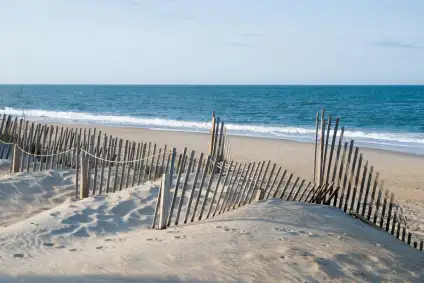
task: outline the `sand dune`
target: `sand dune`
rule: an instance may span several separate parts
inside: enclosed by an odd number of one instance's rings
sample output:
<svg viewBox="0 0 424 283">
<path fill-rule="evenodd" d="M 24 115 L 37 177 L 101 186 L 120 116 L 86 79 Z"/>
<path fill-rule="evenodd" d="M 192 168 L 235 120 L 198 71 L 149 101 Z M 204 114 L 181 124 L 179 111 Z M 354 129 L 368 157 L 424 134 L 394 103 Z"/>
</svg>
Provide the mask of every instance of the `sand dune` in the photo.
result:
<svg viewBox="0 0 424 283">
<path fill-rule="evenodd" d="M 37 249 L 52 246 L 64 248 L 69 242 L 105 235 L 113 235 L 139 228 L 148 228 L 151 224 L 158 191 L 158 187 L 154 185 L 145 185 L 112 194 L 95 196 L 79 201 L 73 200 L 74 185 L 70 185 L 61 187 L 52 185 L 55 181 L 51 177 L 59 174 L 50 171 L 38 173 L 26 173 L 33 176 L 33 180 L 41 179 L 45 182 L 34 182 L 37 186 L 30 192 L 25 192 L 21 190 L 12 191 L 11 202 L 12 214 L 5 203 L 0 213 L 0 218 L 8 220 L 9 226 L 0 229 L 0 251 L 27 256 L 31 256 L 32 252 L 37 252 Z M 25 176 L 21 176 L 20 186 L 27 186 Z M 2 190 L 2 194 L 6 195 L 8 191 Z M 44 185 L 45 190 L 37 190 Z M 67 173 L 62 180 L 67 180 Z M 21 215 L 18 210 L 22 209 Z"/>
<path fill-rule="evenodd" d="M 43 171 L 45 172 L 9 174 L 5 175 L 1 178 L 0 199 L 0 226 L 7 226 L 25 219 L 42 211 L 51 209 L 59 204 L 74 198 L 75 194 L 75 183 L 74 185 L 75 172 L 65 171 L 61 172 L 49 171 Z"/>
<path fill-rule="evenodd" d="M 148 229 L 151 224 L 158 188 L 155 184 L 148 184 L 107 195 L 90 197 L 81 201 L 72 200 L 73 180 L 69 172 L 48 171 L 39 173 L 22 173 L 3 178 L 0 182 L 3 200 L 0 219 L 10 219 L 5 216 L 9 206 L 15 210 L 13 221 L 9 220 L 9 226 L 0 228 L 0 282 L 225 282 L 421 282 L 424 277 L 424 254 L 407 246 L 385 232 L 374 229 L 332 207 L 286 202 L 276 199 L 257 203 L 240 208 L 209 220 L 160 231 Z M 19 216 L 19 208 L 24 212 Z M 17 200 L 22 205 L 16 206 Z"/>
</svg>

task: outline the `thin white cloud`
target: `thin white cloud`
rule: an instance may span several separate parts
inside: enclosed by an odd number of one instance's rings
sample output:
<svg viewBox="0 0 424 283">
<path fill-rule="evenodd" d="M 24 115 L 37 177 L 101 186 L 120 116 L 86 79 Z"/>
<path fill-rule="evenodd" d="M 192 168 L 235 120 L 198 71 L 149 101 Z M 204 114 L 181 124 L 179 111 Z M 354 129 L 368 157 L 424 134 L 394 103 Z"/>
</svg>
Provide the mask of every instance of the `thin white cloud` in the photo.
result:
<svg viewBox="0 0 424 283">
<path fill-rule="evenodd" d="M 423 49 L 424 47 L 424 46 L 417 45 L 409 43 L 407 43 L 396 41 L 379 41 L 375 43 L 375 45 L 380 47 L 395 48 L 414 49 Z"/>
</svg>

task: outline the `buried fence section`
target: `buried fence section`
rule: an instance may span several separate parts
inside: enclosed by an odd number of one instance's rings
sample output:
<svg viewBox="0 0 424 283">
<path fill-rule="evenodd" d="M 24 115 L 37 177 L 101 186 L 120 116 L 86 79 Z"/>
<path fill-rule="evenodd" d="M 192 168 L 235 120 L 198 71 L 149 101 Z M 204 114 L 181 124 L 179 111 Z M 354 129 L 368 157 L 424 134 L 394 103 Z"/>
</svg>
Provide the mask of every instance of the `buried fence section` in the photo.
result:
<svg viewBox="0 0 424 283">
<path fill-rule="evenodd" d="M 417 248 L 422 239 L 409 230 L 407 220 L 400 205 L 396 202 L 394 194 L 384 189 L 383 181 L 379 180 L 379 174 L 355 145 L 353 140 L 348 142 L 344 141 L 344 127 L 339 131 L 340 118 L 337 118 L 333 126 L 331 117 L 325 118 L 323 109 L 322 113 L 317 112 L 316 121 L 316 137 L 314 157 L 314 179 L 319 178 L 318 187 L 311 187 L 320 194 L 327 189 L 326 195 L 332 200 L 330 204 L 362 220 L 391 234 L 402 241 Z M 285 186 L 280 197 L 284 199 L 289 199 L 290 193 L 284 193 L 286 189 L 290 192 L 290 187 Z M 317 196 L 308 199 L 308 195 L 304 201 L 317 201 Z"/>
</svg>

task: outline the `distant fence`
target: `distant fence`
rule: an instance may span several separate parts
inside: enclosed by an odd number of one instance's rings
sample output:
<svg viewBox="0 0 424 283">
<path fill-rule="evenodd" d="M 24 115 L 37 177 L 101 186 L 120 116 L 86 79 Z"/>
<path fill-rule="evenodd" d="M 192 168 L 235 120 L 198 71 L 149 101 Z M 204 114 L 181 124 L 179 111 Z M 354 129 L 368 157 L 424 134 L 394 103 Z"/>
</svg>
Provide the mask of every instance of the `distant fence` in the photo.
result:
<svg viewBox="0 0 424 283">
<path fill-rule="evenodd" d="M 316 121 L 316 134 L 315 151 L 314 178 L 319 186 L 323 186 L 332 183 L 335 187 L 330 192 L 336 191 L 331 205 L 339 208 L 349 214 L 362 220 L 373 226 L 386 231 L 407 244 L 419 249 L 423 251 L 423 239 L 409 231 L 407 220 L 401 205 L 395 201 L 394 194 L 383 188 L 384 184 L 383 180 L 379 180 L 379 174 L 372 165 L 368 163 L 358 147 L 354 146 L 354 140 L 346 141 L 344 137 L 345 128 L 343 127 L 339 130 L 340 119 L 336 118 L 334 122 L 331 116 L 326 118 L 323 109 L 320 116 L 317 112 Z"/>
<path fill-rule="evenodd" d="M 210 135 L 209 154 L 212 160 L 216 160 L 220 161 L 227 160 L 231 160 L 231 145 L 229 140 L 227 136 L 227 130 L 224 122 L 218 117 L 216 117 L 215 110 L 212 114 L 212 119 Z"/>
</svg>

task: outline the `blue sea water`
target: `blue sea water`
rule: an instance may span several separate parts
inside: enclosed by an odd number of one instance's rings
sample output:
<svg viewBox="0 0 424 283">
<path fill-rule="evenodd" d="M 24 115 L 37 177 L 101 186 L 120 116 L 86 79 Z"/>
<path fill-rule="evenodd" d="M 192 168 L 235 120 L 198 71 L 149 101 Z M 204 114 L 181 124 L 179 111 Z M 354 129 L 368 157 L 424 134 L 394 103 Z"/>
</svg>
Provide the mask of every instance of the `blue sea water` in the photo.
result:
<svg viewBox="0 0 424 283">
<path fill-rule="evenodd" d="M 226 122 L 230 134 L 295 140 L 309 142 L 314 141 L 316 112 L 325 107 L 327 114 L 341 118 L 341 125 L 346 127 L 345 137 L 354 139 L 361 146 L 424 155 L 424 86 L 154 86 L 82 85 L 0 85 L 0 113 L 20 115 L 46 121 L 140 127 L 144 128 L 202 132 L 209 131 L 212 110 L 216 110 L 218 115 Z"/>
</svg>

